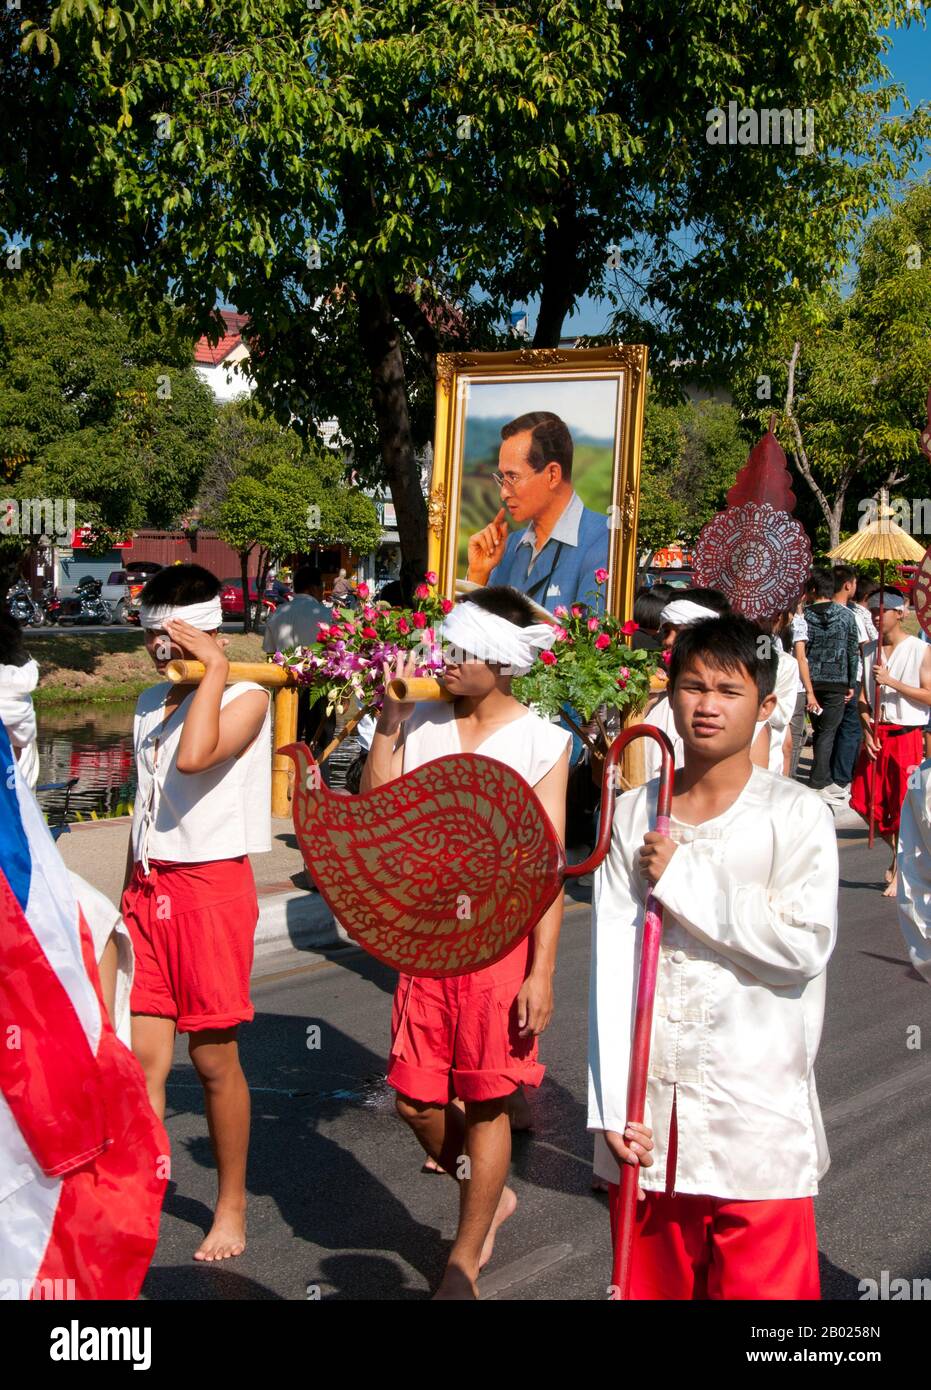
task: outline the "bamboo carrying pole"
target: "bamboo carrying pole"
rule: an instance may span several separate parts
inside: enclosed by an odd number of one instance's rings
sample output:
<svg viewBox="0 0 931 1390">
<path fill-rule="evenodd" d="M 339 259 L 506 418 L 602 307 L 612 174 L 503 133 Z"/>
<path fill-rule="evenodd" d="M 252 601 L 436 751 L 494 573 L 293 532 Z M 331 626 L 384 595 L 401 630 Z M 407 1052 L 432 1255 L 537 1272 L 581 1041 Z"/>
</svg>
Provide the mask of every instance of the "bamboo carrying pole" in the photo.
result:
<svg viewBox="0 0 931 1390">
<path fill-rule="evenodd" d="M 227 678 L 227 684 L 243 681 L 251 681 L 266 688 L 275 690 L 274 712 L 271 816 L 287 818 L 291 815 L 291 790 L 294 774 L 294 764 L 290 758 L 279 753 L 278 749 L 296 741 L 298 704 L 298 688 L 292 674 L 282 667 L 271 663 L 230 663 Z M 177 684 L 199 684 L 205 673 L 205 668 L 201 662 L 183 660 L 168 662 L 166 673 L 169 680 Z"/>
</svg>

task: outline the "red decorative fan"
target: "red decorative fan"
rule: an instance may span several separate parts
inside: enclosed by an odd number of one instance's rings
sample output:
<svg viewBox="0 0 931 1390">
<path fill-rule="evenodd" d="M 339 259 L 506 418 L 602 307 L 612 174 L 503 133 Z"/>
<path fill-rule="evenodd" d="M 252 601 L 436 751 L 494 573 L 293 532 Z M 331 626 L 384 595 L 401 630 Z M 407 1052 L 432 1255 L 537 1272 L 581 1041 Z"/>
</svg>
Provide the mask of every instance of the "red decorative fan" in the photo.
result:
<svg viewBox="0 0 931 1390">
<path fill-rule="evenodd" d="M 372 791 L 353 797 L 338 796 L 323 783 L 319 768 L 305 744 L 291 744 L 279 750 L 295 760 L 294 825 L 307 869 L 337 919 L 353 939 L 386 964 L 410 974 L 437 976 L 469 973 L 490 964 L 512 950 L 533 928 L 557 896 L 566 878 L 584 876 L 602 863 L 610 843 L 618 757 L 632 738 L 644 735 L 657 739 L 664 751 L 664 780 L 671 790 L 672 760 L 668 742 L 658 730 L 641 725 L 623 731 L 605 758 L 599 838 L 592 855 L 580 864 L 567 866 L 563 848 L 539 799 L 524 779 L 500 761 L 477 754 L 457 754 L 436 759 Z"/>
<path fill-rule="evenodd" d="M 912 600 L 917 618 L 924 632 L 931 638 L 931 547 L 928 547 L 919 565 L 915 576 Z"/>
<path fill-rule="evenodd" d="M 700 532 L 696 553 L 696 584 L 717 588 L 727 596 L 733 608 L 752 619 L 767 618 L 796 604 L 811 567 L 811 546 L 803 527 L 790 514 L 795 504 L 784 452 L 770 428 L 752 451 L 727 496 L 728 508 L 714 517 Z"/>
</svg>

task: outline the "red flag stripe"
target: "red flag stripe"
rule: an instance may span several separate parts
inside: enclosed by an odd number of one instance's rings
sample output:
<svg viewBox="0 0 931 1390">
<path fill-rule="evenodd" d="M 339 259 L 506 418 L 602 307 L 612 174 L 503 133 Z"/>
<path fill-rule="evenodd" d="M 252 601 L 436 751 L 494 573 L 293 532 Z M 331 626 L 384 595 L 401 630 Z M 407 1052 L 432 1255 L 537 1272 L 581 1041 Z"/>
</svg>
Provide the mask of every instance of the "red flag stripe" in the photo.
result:
<svg viewBox="0 0 931 1390">
<path fill-rule="evenodd" d="M 42 950 L 4 874 L 0 868 L 0 1019 L 3 1035 L 0 1039 L 0 1089 L 35 1159 L 47 1176 L 63 1175 L 99 1154 L 107 1141 L 103 1088 L 99 1069 L 70 998 Z"/>
</svg>

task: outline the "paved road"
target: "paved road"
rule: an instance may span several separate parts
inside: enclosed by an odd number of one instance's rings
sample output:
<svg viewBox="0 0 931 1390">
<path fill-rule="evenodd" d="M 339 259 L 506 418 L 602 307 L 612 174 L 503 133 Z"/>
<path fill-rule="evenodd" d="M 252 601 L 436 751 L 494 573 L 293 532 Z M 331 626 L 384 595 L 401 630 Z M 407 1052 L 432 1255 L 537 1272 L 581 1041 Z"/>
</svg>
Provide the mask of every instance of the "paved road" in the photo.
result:
<svg viewBox="0 0 931 1390">
<path fill-rule="evenodd" d="M 189 1259 L 209 1216 L 213 1182 L 199 1086 L 180 1047 L 168 1093 L 175 1182 L 166 1201 L 161 1242 L 143 1294 L 150 1299 L 305 1299 L 308 1287 L 326 1299 L 425 1299 L 437 1281 L 455 1224 L 454 1193 L 448 1179 L 420 1174 L 419 1149 L 393 1113 L 392 1096 L 383 1080 L 392 988 L 391 973 L 360 952 L 327 959 L 291 953 L 255 984 L 256 1022 L 244 1032 L 243 1053 L 254 1096 L 249 1248 L 243 1258 L 220 1267 L 197 1266 Z M 857 1300 L 861 1277 L 931 1277 L 931 989 L 911 971 L 896 925 L 894 906 L 878 893 L 884 852 L 869 852 L 860 831 L 841 831 L 842 915 L 839 945 L 829 973 L 828 1012 L 818 1074 L 833 1161 L 817 1202 L 825 1297 Z M 604 1299 L 610 1262 L 605 1198 L 590 1191 L 590 1140 L 585 1129 L 585 1055 L 589 909 L 583 900 L 568 909 L 559 969 L 556 1017 L 542 1044 L 548 1076 L 533 1100 L 536 1132 L 515 1137 L 513 1182 L 521 1203 L 518 1213 L 503 1229 L 482 1286 L 486 1299 Z M 308 1027 L 321 1027 L 320 1049 L 307 1048 Z M 922 1030 L 923 1049 L 907 1046 L 915 1025 Z"/>
</svg>

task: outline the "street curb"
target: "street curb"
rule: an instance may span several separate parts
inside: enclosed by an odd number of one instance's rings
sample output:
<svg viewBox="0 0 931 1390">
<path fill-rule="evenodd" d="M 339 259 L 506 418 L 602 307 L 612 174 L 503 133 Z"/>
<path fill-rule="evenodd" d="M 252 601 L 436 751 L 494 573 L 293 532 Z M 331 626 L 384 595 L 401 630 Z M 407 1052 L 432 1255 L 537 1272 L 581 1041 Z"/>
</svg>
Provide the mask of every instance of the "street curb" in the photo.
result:
<svg viewBox="0 0 931 1390">
<path fill-rule="evenodd" d="M 261 957 L 274 953 L 289 945 L 309 949 L 339 946 L 351 941 L 349 937 L 337 922 L 327 904 L 318 894 L 305 891 L 295 891 L 259 896 L 259 918 L 255 936 L 255 957 Z"/>
</svg>

